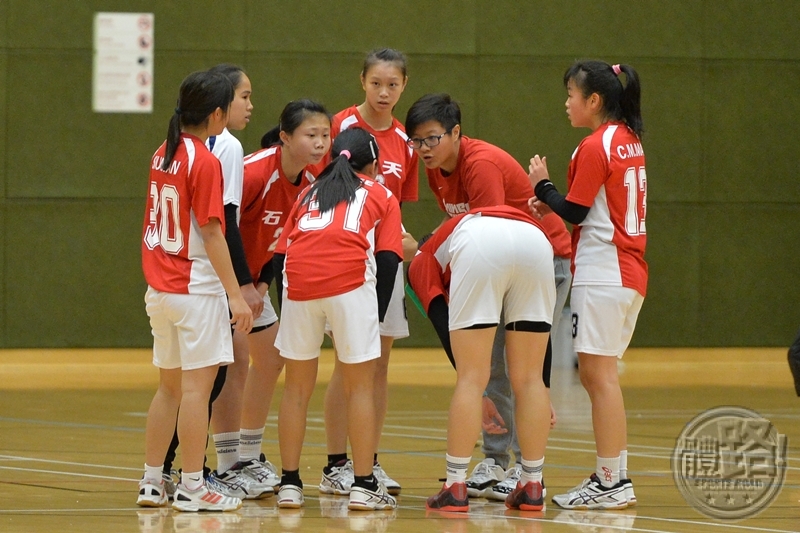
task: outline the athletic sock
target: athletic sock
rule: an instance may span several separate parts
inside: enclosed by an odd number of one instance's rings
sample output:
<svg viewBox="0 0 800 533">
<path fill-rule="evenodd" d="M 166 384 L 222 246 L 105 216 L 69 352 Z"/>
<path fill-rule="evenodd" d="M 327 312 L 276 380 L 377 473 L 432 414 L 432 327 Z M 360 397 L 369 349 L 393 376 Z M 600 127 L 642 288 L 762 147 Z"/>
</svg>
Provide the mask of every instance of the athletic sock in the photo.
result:
<svg viewBox="0 0 800 533">
<path fill-rule="evenodd" d="M 195 491 L 204 485 L 203 471 L 190 473 L 182 472 L 181 477 L 181 482 L 187 490 L 191 491 Z"/>
<path fill-rule="evenodd" d="M 149 466 L 145 462 L 145 468 L 144 479 L 151 481 L 158 482 L 162 481 L 163 465 L 156 467 Z"/>
<path fill-rule="evenodd" d="M 378 487 L 378 483 L 373 474 L 368 475 L 370 476 L 354 476 L 353 486 L 361 487 L 373 491 L 377 491 Z"/>
<path fill-rule="evenodd" d="M 217 473 L 221 474 L 227 471 L 239 461 L 240 432 L 229 432 L 225 433 L 214 434 L 213 438 L 216 450 L 217 460 Z"/>
<path fill-rule="evenodd" d="M 537 482 L 541 483 L 543 476 L 542 474 L 544 462 L 544 456 L 540 460 L 529 461 L 524 458 L 521 461 L 521 469 L 520 482 L 523 486 L 530 482 Z"/>
<path fill-rule="evenodd" d="M 300 478 L 299 473 L 299 469 L 297 470 L 288 471 L 284 469 L 282 469 L 281 485 L 291 485 L 303 488 L 303 484 Z"/>
<path fill-rule="evenodd" d="M 620 452 L 620 469 L 619 467 L 620 475 L 619 473 L 620 479 L 628 479 L 628 467 L 627 463 L 628 455 L 627 449 Z"/>
<path fill-rule="evenodd" d="M 378 454 L 376 453 L 374 454 L 373 465 L 377 465 L 378 463 Z"/>
<path fill-rule="evenodd" d="M 472 457 L 456 457 L 446 454 L 446 472 L 447 474 L 446 487 L 450 487 L 455 483 L 464 483 L 466 480 L 468 467 Z"/>
<path fill-rule="evenodd" d="M 337 466 L 345 464 L 348 460 L 347 453 L 342 453 L 340 454 L 328 454 L 328 467 Z"/>
<path fill-rule="evenodd" d="M 597 456 L 596 469 L 596 474 L 604 487 L 609 488 L 619 483 L 620 477 L 620 457 L 604 458 Z"/>
<path fill-rule="evenodd" d="M 244 463 L 253 460 L 258 460 L 260 457 L 262 441 L 265 428 L 263 427 L 259 429 L 240 429 L 240 437 L 239 460 Z"/>
</svg>

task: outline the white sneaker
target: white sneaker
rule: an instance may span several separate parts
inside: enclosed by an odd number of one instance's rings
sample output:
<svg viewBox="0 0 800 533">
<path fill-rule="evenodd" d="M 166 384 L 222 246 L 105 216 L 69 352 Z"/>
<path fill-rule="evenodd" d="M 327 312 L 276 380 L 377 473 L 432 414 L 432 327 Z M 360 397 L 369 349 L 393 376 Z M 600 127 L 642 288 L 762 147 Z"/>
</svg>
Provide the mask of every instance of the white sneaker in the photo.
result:
<svg viewBox="0 0 800 533">
<path fill-rule="evenodd" d="M 272 487 L 260 483 L 238 470 L 238 464 L 231 469 L 221 474 L 213 470 L 206 482 L 223 494 L 241 499 L 257 499 L 272 495 L 273 491 Z"/>
<path fill-rule="evenodd" d="M 352 486 L 350 493 L 350 500 L 348 505 L 348 509 L 353 510 L 365 510 L 369 511 L 376 510 L 394 509 L 398 506 L 395 498 L 389 494 L 383 484 L 379 482 L 377 490 L 373 491 L 364 487 L 356 486 Z"/>
<path fill-rule="evenodd" d="M 280 484 L 280 478 L 274 465 L 268 461 L 251 460 L 246 462 L 238 463 L 237 466 L 242 474 L 251 478 L 255 483 L 271 488 L 270 492 L 274 493 L 274 487 Z"/>
<path fill-rule="evenodd" d="M 327 494 L 346 495 L 350 494 L 351 489 L 354 479 L 353 463 L 349 459 L 344 465 L 340 466 L 324 467 L 322 477 L 319 487 L 320 492 Z M 331 471 L 326 473 L 326 468 Z"/>
<path fill-rule="evenodd" d="M 624 479 L 619 480 L 623 485 L 625 489 L 625 497 L 627 501 L 628 507 L 632 507 L 636 505 L 637 499 L 634 492 L 632 480 L 629 478 Z"/>
<path fill-rule="evenodd" d="M 242 507 L 242 500 L 238 498 L 227 496 L 215 490 L 204 483 L 200 488 L 194 491 L 190 491 L 182 484 L 178 484 L 175 494 L 172 506 L 175 510 L 187 512 L 210 511 L 234 511 Z"/>
<path fill-rule="evenodd" d="M 300 486 L 288 485 L 281 485 L 277 495 L 277 507 L 283 509 L 298 509 L 304 505 L 303 489 Z"/>
<path fill-rule="evenodd" d="M 501 466 L 497 465 L 493 458 L 486 458 L 478 463 L 466 481 L 467 491 L 468 497 L 475 498 L 483 497 L 488 492 L 490 492 L 492 487 L 506 478 L 506 472 Z"/>
<path fill-rule="evenodd" d="M 167 504 L 168 500 L 165 484 L 163 479 L 158 482 L 156 482 L 142 478 L 139 483 L 139 491 L 137 501 L 137 505 L 144 507 L 160 507 Z"/>
<path fill-rule="evenodd" d="M 513 492 L 521 478 L 521 464 L 517 463 L 505 472 L 505 479 L 485 491 L 485 498 L 498 501 L 505 501 L 508 495 Z M 547 490 L 543 479 L 542 482 L 542 496 L 546 498 Z"/>
<path fill-rule="evenodd" d="M 399 483 L 388 476 L 381 466 L 379 462 L 373 464 L 373 474 L 378 482 L 383 484 L 387 492 L 391 495 L 398 495 L 401 491 L 401 487 Z"/>
<path fill-rule="evenodd" d="M 597 509 L 624 509 L 628 507 L 624 485 L 620 482 L 610 488 L 604 487 L 595 473 L 591 476 L 565 494 L 554 496 L 552 501 L 562 508 L 586 510 Z"/>
</svg>

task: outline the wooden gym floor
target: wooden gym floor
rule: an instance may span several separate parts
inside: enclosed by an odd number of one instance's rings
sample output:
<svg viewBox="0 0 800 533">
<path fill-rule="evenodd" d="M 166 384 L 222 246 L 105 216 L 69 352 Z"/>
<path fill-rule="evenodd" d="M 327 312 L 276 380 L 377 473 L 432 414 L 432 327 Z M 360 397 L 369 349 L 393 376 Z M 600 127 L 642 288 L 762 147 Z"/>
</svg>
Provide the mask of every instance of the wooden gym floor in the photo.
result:
<svg viewBox="0 0 800 533">
<path fill-rule="evenodd" d="M 247 502 L 238 513 L 181 514 L 168 509 L 144 510 L 135 505 L 137 482 L 142 472 L 145 413 L 156 387 L 157 375 L 147 350 L 9 350 L 0 352 L 0 532 L 203 532 L 305 531 L 500 532 L 776 532 L 800 531 L 800 423 L 800 399 L 795 396 L 783 349 L 702 350 L 698 349 L 631 349 L 620 365 L 629 423 L 629 465 L 639 504 L 624 511 L 586 512 L 561 510 L 550 502 L 543 513 L 507 512 L 502 503 L 473 499 L 469 515 L 425 513 L 424 499 L 438 490 L 444 471 L 446 413 L 455 375 L 440 350 L 395 350 L 390 371 L 390 407 L 380 448 L 380 460 L 386 471 L 404 486 L 395 512 L 347 513 L 345 497 L 320 497 L 315 489 L 325 457 L 321 398 L 332 364 L 331 353 L 323 354 L 319 385 L 312 402 L 301 473 L 306 483 L 306 508 L 293 512 L 276 510 L 273 498 Z M 687 504 L 673 483 L 669 460 L 676 438 L 686 423 L 700 412 L 719 405 L 741 405 L 758 411 L 789 437 L 788 474 L 782 491 L 769 508 L 751 519 L 723 523 L 703 516 Z M 544 472 L 549 494 L 557 494 L 588 476 L 595 463 L 588 398 L 572 368 L 554 368 L 552 395 L 559 423 L 550 436 Z M 281 391 L 279 386 L 265 435 L 264 451 L 278 464 L 275 414 Z M 479 447 L 473 457 L 481 459 Z"/>
</svg>

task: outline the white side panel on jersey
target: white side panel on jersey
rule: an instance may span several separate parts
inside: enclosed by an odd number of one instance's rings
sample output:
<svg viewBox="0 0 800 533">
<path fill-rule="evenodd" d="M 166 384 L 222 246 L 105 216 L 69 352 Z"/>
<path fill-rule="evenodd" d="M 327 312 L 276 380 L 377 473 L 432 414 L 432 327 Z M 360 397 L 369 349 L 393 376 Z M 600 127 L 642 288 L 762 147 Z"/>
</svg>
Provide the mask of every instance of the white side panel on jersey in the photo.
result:
<svg viewBox="0 0 800 533">
<path fill-rule="evenodd" d="M 212 265 L 207 255 L 197 219 L 193 210 L 190 213 L 191 217 L 189 231 L 189 238 L 188 257 L 192 262 L 192 266 L 188 288 L 189 294 L 222 294 L 225 292 L 221 282 Z"/>
<path fill-rule="evenodd" d="M 614 230 L 606 195 L 605 184 L 599 190 L 587 217 L 581 224 L 580 237 L 574 259 L 575 265 L 575 276 L 573 280 L 573 285 L 600 285 L 621 286 L 622 284 L 617 248 L 613 242 Z"/>
<path fill-rule="evenodd" d="M 602 139 L 603 148 L 606 155 L 607 161 L 611 161 L 611 146 L 614 134 L 617 130 L 618 126 L 616 125 L 610 125 L 603 134 Z"/>
<path fill-rule="evenodd" d="M 346 130 L 354 125 L 358 122 L 358 117 L 355 115 L 350 115 L 341 122 L 340 127 L 340 133 Z"/>
</svg>

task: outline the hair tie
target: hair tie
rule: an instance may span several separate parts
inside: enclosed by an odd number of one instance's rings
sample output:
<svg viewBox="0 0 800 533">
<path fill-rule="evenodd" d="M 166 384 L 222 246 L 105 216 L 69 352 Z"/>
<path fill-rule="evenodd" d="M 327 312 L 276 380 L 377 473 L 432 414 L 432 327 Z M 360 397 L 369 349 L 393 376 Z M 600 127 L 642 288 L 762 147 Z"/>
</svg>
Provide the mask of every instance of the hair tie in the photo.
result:
<svg viewBox="0 0 800 533">
<path fill-rule="evenodd" d="M 619 76 L 621 72 L 621 69 L 619 64 L 612 65 L 612 69 L 615 74 L 615 75 Z"/>
<path fill-rule="evenodd" d="M 174 111 L 176 115 L 181 115 L 182 111 L 180 108 L 181 107 L 176 107 Z"/>
<path fill-rule="evenodd" d="M 344 157 L 349 160 L 351 156 L 351 153 L 347 150 L 344 150 L 340 151 L 339 155 Z"/>
</svg>

